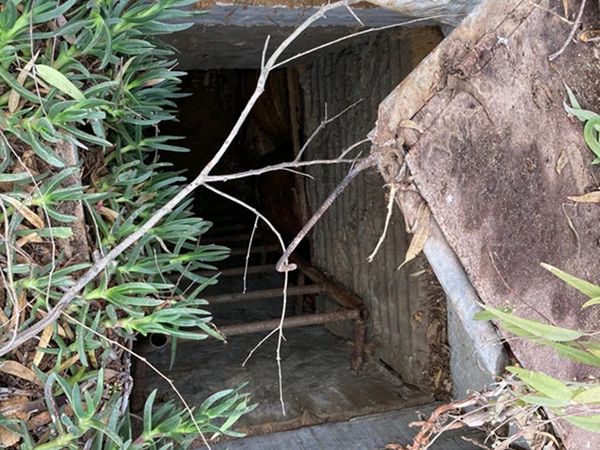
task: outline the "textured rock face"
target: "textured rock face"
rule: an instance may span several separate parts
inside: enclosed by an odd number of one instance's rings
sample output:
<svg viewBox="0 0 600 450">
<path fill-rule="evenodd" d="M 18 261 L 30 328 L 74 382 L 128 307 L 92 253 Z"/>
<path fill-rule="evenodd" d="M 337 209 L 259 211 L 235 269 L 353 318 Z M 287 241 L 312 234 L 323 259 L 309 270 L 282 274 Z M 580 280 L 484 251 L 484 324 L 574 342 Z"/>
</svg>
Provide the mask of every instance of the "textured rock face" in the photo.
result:
<svg viewBox="0 0 600 450">
<path fill-rule="evenodd" d="M 369 2 L 383 8 L 394 11 L 408 17 L 422 18 L 431 17 L 433 21 L 446 25 L 456 26 L 462 19 L 467 14 L 477 5 L 482 1 L 480 0 L 369 0 Z"/>
<path fill-rule="evenodd" d="M 539 263 L 548 262 L 587 280 L 599 280 L 600 274 L 597 253 L 597 208 L 565 203 L 569 197 L 597 189 L 598 167 L 591 165 L 593 156 L 583 141 L 581 125 L 568 117 L 563 106 L 565 96 L 564 79 L 575 92 L 584 108 L 594 111 L 600 110 L 598 75 L 600 68 L 600 56 L 593 44 L 573 43 L 551 64 L 547 57 L 562 46 L 572 27 L 560 19 L 559 2 L 550 13 L 527 0 L 487 0 L 432 52 L 384 101 L 380 107 L 374 142 L 381 147 L 392 145 L 407 152 L 407 163 L 413 180 L 449 245 L 454 251 L 482 302 L 495 307 L 508 307 L 522 317 L 593 333 L 598 329 L 600 310 L 582 310 L 583 297 L 549 274 Z M 566 380 L 583 380 L 598 376 L 597 369 L 567 360 L 550 348 L 526 340 L 508 339 L 512 352 L 523 366 Z M 557 420 L 556 425 L 566 449 L 600 449 L 600 435 L 579 429 Z M 590 2 L 584 12 L 582 30 L 594 29 L 598 21 L 597 2 Z M 400 125 L 405 120 L 411 120 L 424 130 L 420 135 Z M 568 162 L 563 168 L 557 163 L 564 153 Z M 425 248 L 428 258 L 439 257 Z"/>
</svg>

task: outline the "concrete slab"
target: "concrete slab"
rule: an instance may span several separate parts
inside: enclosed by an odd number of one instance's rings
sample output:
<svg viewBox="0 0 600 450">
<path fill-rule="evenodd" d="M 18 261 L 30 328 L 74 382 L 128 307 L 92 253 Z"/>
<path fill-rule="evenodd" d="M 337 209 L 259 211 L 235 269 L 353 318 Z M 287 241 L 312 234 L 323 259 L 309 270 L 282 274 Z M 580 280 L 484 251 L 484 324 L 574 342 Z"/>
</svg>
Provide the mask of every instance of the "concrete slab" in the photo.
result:
<svg viewBox="0 0 600 450">
<path fill-rule="evenodd" d="M 190 404 L 199 404 L 213 392 L 248 382 L 247 391 L 252 393 L 252 400 L 258 403 L 257 408 L 241 419 L 238 429 L 249 434 L 260 434 L 339 420 L 427 403 L 432 398 L 402 384 L 399 380 L 373 364 L 367 364 L 361 374 L 355 375 L 350 369 L 351 348 L 344 340 L 336 337 L 322 327 L 308 327 L 300 329 L 291 329 L 286 332 L 286 341 L 282 351 L 283 382 L 287 416 L 283 416 L 280 405 L 275 356 L 275 340 L 267 342 L 254 356 L 245 367 L 240 366 L 246 355 L 264 335 L 255 334 L 232 337 L 228 344 L 213 342 L 188 342 L 179 344 L 175 366 L 169 371 L 169 347 L 149 355 L 150 361 L 172 379 Z M 166 400 L 172 393 L 164 381 L 150 371 L 136 374 L 135 399 L 144 399 L 154 388 L 159 390 L 159 401 Z"/>
<path fill-rule="evenodd" d="M 411 443 L 418 429 L 409 428 L 408 424 L 413 421 L 420 420 L 421 414 L 427 415 L 433 407 L 429 406 L 405 409 L 398 411 L 362 417 L 345 422 L 333 423 L 303 428 L 302 429 L 242 439 L 236 441 L 226 442 L 212 446 L 213 450 L 326 450 L 379 450 L 391 443 L 397 443 L 404 445 Z M 462 439 L 455 433 L 449 433 L 444 435 L 429 448 L 433 450 L 475 450 L 480 448 Z M 468 437 L 476 437 L 470 433 Z"/>
</svg>

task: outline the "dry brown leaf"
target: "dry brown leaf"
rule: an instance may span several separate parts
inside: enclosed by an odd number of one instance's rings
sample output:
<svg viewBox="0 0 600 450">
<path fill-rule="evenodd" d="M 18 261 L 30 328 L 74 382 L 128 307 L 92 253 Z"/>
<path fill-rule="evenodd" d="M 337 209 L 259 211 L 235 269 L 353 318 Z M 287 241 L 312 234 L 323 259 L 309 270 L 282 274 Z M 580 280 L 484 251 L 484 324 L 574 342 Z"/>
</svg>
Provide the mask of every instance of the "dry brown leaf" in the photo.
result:
<svg viewBox="0 0 600 450">
<path fill-rule="evenodd" d="M 434 387 L 437 389 L 439 386 L 443 373 L 444 372 L 440 369 L 439 368 L 434 378 L 434 383 L 433 381 Z"/>
<path fill-rule="evenodd" d="M 111 222 L 114 222 L 118 217 L 118 213 L 115 211 L 109 208 L 102 206 L 98 208 L 99 213 Z"/>
<path fill-rule="evenodd" d="M 559 175 L 562 171 L 568 162 L 568 157 L 565 151 L 563 150 L 559 156 L 559 157 L 556 164 L 556 171 Z"/>
<path fill-rule="evenodd" d="M 32 370 L 27 367 L 16 361 L 9 360 L 7 361 L 0 362 L 0 372 L 12 375 L 25 380 L 41 386 L 41 382 L 37 378 L 35 374 Z"/>
<path fill-rule="evenodd" d="M 64 322 L 62 325 L 58 323 L 58 333 L 61 337 L 65 337 L 68 339 L 74 339 L 75 337 L 74 333 L 68 323 Z"/>
<path fill-rule="evenodd" d="M 21 438 L 18 434 L 3 426 L 0 426 L 0 447 L 5 448 L 9 448 L 15 446 L 19 441 L 20 443 Z"/>
<path fill-rule="evenodd" d="M 29 416 L 27 405 L 29 404 L 28 397 L 20 395 L 18 396 L 14 396 L 0 403 L 0 414 L 6 417 L 27 420 Z"/>
<path fill-rule="evenodd" d="M 24 204 L 18 200 L 12 197 L 5 195 L 0 194 L 0 199 L 8 203 L 16 209 L 19 213 L 33 225 L 38 228 L 44 228 L 44 221 L 36 214 Z"/>
<path fill-rule="evenodd" d="M 590 42 L 596 41 L 600 40 L 600 30 L 595 29 L 597 30 L 586 30 L 582 32 L 578 35 L 578 40 L 585 43 Z"/>
<path fill-rule="evenodd" d="M 421 253 L 428 238 L 430 233 L 430 216 L 431 214 L 429 209 L 426 205 L 422 210 L 417 220 L 417 227 L 405 256 L 405 260 L 398 268 L 398 270 Z"/>
<path fill-rule="evenodd" d="M 22 313 L 26 310 L 26 309 L 28 305 L 27 303 L 26 290 L 22 290 L 17 300 L 18 302 L 18 307 L 21 314 L 19 316 L 19 325 L 20 325 L 24 322 L 25 318 L 26 315 Z"/>
<path fill-rule="evenodd" d="M 96 355 L 96 351 L 94 350 L 89 350 L 88 353 L 88 357 L 92 366 L 92 367 L 96 367 L 98 365 Z"/>
<path fill-rule="evenodd" d="M 401 121 L 399 126 L 402 128 L 408 128 L 413 129 L 417 131 L 422 134 L 424 133 L 424 130 L 422 126 L 416 122 L 412 120 L 408 119 L 405 119 Z"/>
<path fill-rule="evenodd" d="M 17 77 L 17 81 L 20 86 L 23 86 L 24 82 L 31 71 L 34 65 L 38 55 L 39 51 L 34 54 L 34 55 L 21 71 Z M 8 108 L 10 113 L 14 113 L 17 109 L 19 104 L 20 99 L 20 95 L 14 89 L 10 91 L 8 99 Z"/>
<path fill-rule="evenodd" d="M 27 425 L 28 429 L 32 430 L 38 428 L 51 422 L 51 417 L 48 411 L 45 411 L 32 417 L 28 420 L 27 421 Z"/>
<path fill-rule="evenodd" d="M 76 354 L 64 361 L 59 367 L 58 371 L 60 372 L 73 365 L 77 362 L 79 361 L 79 356 L 80 355 Z"/>
<path fill-rule="evenodd" d="M 21 238 L 16 242 L 16 246 L 20 248 L 21 248 L 27 244 L 32 242 L 35 243 L 40 243 L 44 242 L 42 238 L 40 238 L 38 234 L 34 233 L 29 233 Z"/>
<path fill-rule="evenodd" d="M 600 203 L 600 191 L 595 191 L 583 195 L 577 196 L 572 196 L 566 197 L 570 200 L 574 202 L 581 203 Z"/>
<path fill-rule="evenodd" d="M 4 311 L 0 308 L 0 328 L 4 329 L 4 328 L 10 321 L 10 319 L 5 315 Z"/>
<path fill-rule="evenodd" d="M 33 360 L 33 365 L 40 367 L 39 366 L 45 354 L 40 349 L 45 349 L 48 345 L 53 334 L 53 324 L 51 324 L 46 327 L 42 333 L 40 340 L 38 348 L 39 349 L 36 353 Z"/>
<path fill-rule="evenodd" d="M 67 323 L 64 323 L 64 327 L 59 323 L 57 323 L 58 333 L 59 336 L 65 338 L 69 339 L 73 339 L 74 335 L 71 329 L 69 328 Z M 37 311 L 37 316 L 40 317 L 46 317 L 47 313 L 47 312 L 40 310 Z"/>
</svg>

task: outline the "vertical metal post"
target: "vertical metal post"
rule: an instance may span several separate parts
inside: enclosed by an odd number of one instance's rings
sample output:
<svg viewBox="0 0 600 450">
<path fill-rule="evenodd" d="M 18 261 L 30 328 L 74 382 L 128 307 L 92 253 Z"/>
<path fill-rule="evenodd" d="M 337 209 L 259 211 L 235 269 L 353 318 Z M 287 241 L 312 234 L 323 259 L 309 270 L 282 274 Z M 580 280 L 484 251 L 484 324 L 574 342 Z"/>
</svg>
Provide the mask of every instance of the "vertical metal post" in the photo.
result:
<svg viewBox="0 0 600 450">
<path fill-rule="evenodd" d="M 361 308 L 359 317 L 354 320 L 354 336 L 351 360 L 351 367 L 354 372 L 358 374 L 361 371 L 364 360 L 364 349 L 366 334 L 366 330 L 368 315 L 368 310 L 364 308 Z"/>
</svg>

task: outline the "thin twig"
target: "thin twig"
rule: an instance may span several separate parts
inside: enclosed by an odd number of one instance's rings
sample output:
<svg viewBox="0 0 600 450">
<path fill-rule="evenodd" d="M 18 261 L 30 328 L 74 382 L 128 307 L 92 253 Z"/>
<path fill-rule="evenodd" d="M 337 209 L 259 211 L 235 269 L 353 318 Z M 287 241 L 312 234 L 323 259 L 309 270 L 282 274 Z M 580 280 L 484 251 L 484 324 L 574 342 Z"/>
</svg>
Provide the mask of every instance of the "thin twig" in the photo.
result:
<svg viewBox="0 0 600 450">
<path fill-rule="evenodd" d="M 549 60 L 552 61 L 554 60 L 564 52 L 571 42 L 574 37 L 578 27 L 579 27 L 583 14 L 587 0 L 581 0 L 580 8 L 577 15 L 570 32 L 567 38 L 560 49 L 548 57 Z"/>
<path fill-rule="evenodd" d="M 247 290 L 247 274 L 250 256 L 252 244 L 257 227 L 259 219 L 259 217 L 257 214 L 255 220 L 252 230 L 250 238 L 248 243 L 248 247 L 246 255 L 245 262 L 243 277 L 243 293 L 245 294 Z"/>
<path fill-rule="evenodd" d="M 281 347 L 284 339 L 283 332 L 283 328 L 287 307 L 287 300 L 288 274 L 286 271 L 284 278 L 282 294 L 282 304 L 280 320 L 279 324 L 264 340 L 259 343 L 259 346 L 270 336 L 277 331 L 278 337 L 276 353 L 276 358 L 278 369 L 278 376 L 279 396 L 283 415 L 286 416 L 285 404 L 283 396 L 283 385 L 281 359 Z M 285 244 L 281 235 L 269 220 L 257 210 L 244 202 L 217 189 L 205 183 L 204 187 L 221 196 L 228 199 L 249 210 L 262 219 L 271 229 L 276 236 L 285 254 Z M 287 265 L 287 258 L 285 262 Z"/>
<path fill-rule="evenodd" d="M 361 145 L 366 143 L 370 143 L 371 142 L 370 138 L 366 138 L 364 139 L 359 141 L 353 144 L 343 151 L 338 158 L 341 161 L 345 162 L 344 158 L 345 158 L 347 154 Z"/>
<path fill-rule="evenodd" d="M 565 208 L 566 205 L 577 207 L 576 203 L 575 205 L 565 203 L 561 203 L 561 206 L 569 227 L 574 234 L 576 240 L 577 248 L 577 259 L 579 259 L 581 251 L 581 242 L 579 234 L 572 220 L 568 214 Z"/>
<path fill-rule="evenodd" d="M 495 262 L 494 256 L 490 248 L 488 252 L 492 265 L 496 273 L 509 292 L 510 292 L 517 297 L 526 305 L 541 317 L 551 324 L 557 326 L 556 322 L 549 317 L 544 314 L 535 307 L 528 302 L 513 289 L 508 283 L 500 271 Z"/>
<path fill-rule="evenodd" d="M 302 158 L 305 151 L 310 145 L 313 140 L 326 126 L 339 118 L 363 101 L 363 99 L 359 99 L 359 100 L 353 103 L 329 119 L 328 114 L 327 103 L 325 103 L 325 114 L 323 119 L 311 134 L 298 152 L 297 156 L 295 157 L 294 162 L 299 162 Z"/>
<path fill-rule="evenodd" d="M 267 173 L 282 170 L 288 170 L 292 168 L 297 168 L 308 167 L 318 165 L 347 164 L 352 164 L 356 161 L 353 159 L 346 159 L 338 157 L 334 159 L 313 160 L 309 161 L 289 162 L 285 162 L 261 168 L 231 174 L 221 175 L 210 175 L 206 177 L 204 181 L 207 183 L 224 182 L 248 177 L 257 176 Z M 360 141 L 361 144 L 369 140 Z M 344 154 L 345 157 L 346 150 Z"/>
<path fill-rule="evenodd" d="M 372 167 L 375 163 L 375 155 L 371 154 L 358 162 L 354 166 L 341 182 L 335 188 L 331 194 L 326 199 L 311 217 L 288 246 L 276 264 L 276 270 L 279 272 L 286 272 L 296 270 L 296 265 L 288 262 L 289 257 L 308 233 L 320 219 L 327 210 L 357 175 L 367 168 Z"/>
<path fill-rule="evenodd" d="M 346 8 L 356 21 L 362 26 L 364 26 L 364 24 L 360 18 L 358 17 L 354 11 L 350 6 L 351 5 L 345 5 Z"/>
<path fill-rule="evenodd" d="M 384 227 L 379 239 L 373 251 L 366 260 L 371 263 L 378 252 L 385 239 L 389 225 L 390 224 L 393 212 L 393 207 L 397 191 L 398 191 L 399 187 L 398 183 L 392 183 L 390 189 L 388 203 L 387 208 L 387 212 Z"/>
<path fill-rule="evenodd" d="M 345 41 L 352 38 L 371 33 L 383 31 L 399 27 L 442 18 L 455 17 L 464 17 L 464 14 L 455 14 L 453 15 L 434 15 L 396 23 L 379 27 L 374 27 L 341 37 L 292 56 L 276 64 L 273 68 L 274 69 L 281 67 L 295 60 L 303 57 L 323 49 Z M 339 2 L 344 5 L 349 5 L 352 3 L 358 3 L 355 1 L 353 2 Z"/>
<path fill-rule="evenodd" d="M 279 397 L 283 415 L 285 416 L 286 414 L 285 404 L 283 394 L 283 379 L 281 357 L 281 349 L 284 338 L 283 331 L 283 327 L 285 319 L 287 307 L 287 290 L 289 278 L 289 273 L 285 271 L 284 278 L 284 282 L 282 296 L 282 304 L 280 322 L 277 328 L 278 330 L 278 336 L 276 352 L 276 358 L 278 370 L 279 393 Z"/>
<path fill-rule="evenodd" d="M 4 270 L 0 270 L 0 274 L 2 275 L 2 281 L 5 286 L 7 297 L 12 301 L 12 313 L 9 322 L 14 320 L 14 325 L 9 343 L 13 343 L 18 335 L 18 330 L 20 323 L 20 317 L 21 309 L 18 303 L 18 296 L 14 288 L 12 253 L 9 242 L 9 226 L 8 214 L 3 200 L 0 197 L 0 207 L 2 210 L 4 221 L 4 240 L 6 252 L 6 269 L 7 275 L 4 275 Z"/>
<path fill-rule="evenodd" d="M 243 368 L 251 358 L 255 352 L 257 350 L 274 334 L 277 332 L 277 328 L 275 328 L 259 341 L 257 345 L 250 351 L 245 359 L 242 364 Z"/>
</svg>

